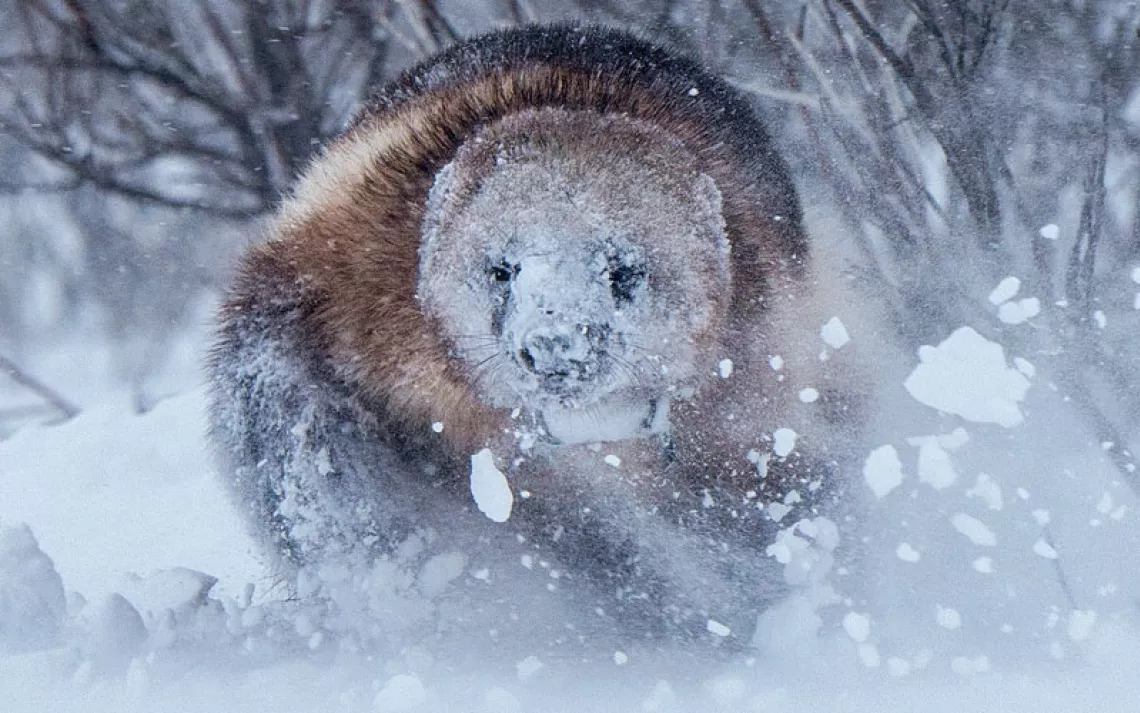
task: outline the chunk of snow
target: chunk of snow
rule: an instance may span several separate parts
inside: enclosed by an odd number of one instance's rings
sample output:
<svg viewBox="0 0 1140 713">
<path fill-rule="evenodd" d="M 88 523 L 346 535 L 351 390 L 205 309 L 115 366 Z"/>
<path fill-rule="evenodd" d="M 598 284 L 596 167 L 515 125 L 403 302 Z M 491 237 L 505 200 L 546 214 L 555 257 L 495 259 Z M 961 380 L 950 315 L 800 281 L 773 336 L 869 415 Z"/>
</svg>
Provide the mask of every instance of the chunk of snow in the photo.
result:
<svg viewBox="0 0 1140 713">
<path fill-rule="evenodd" d="M 880 666 L 880 655 L 876 646 L 870 643 L 863 643 L 858 646 L 858 655 L 862 663 L 869 668 L 876 668 Z"/>
<path fill-rule="evenodd" d="M 887 661 L 887 670 L 889 675 L 893 677 L 903 677 L 909 675 L 911 671 L 910 663 L 904 659 L 897 657 L 890 657 Z"/>
<path fill-rule="evenodd" d="M 928 441 L 920 447 L 918 458 L 918 472 L 919 480 L 930 485 L 937 490 L 944 489 L 954 484 L 958 476 L 954 469 L 949 456 L 936 442 Z"/>
<path fill-rule="evenodd" d="M 533 676 L 545 666 L 536 656 L 531 655 L 516 663 L 516 672 L 519 679 L 524 680 L 531 678 Z"/>
<path fill-rule="evenodd" d="M 1049 511 L 1045 509 L 1034 509 L 1031 514 L 1038 525 L 1042 527 L 1048 525 L 1051 521 L 1051 516 Z"/>
<path fill-rule="evenodd" d="M 1107 325 L 1107 318 L 1105 314 L 1102 310 L 1097 310 L 1092 313 L 1092 317 L 1097 326 L 1101 329 L 1104 329 Z"/>
<path fill-rule="evenodd" d="M 951 522 L 954 528 L 974 544 L 980 546 L 996 546 L 996 538 L 994 534 L 987 526 L 977 519 L 965 513 L 958 513 L 951 518 Z"/>
<path fill-rule="evenodd" d="M 954 630 L 961 628 L 961 616 L 957 610 L 948 607 L 936 606 L 936 620 L 939 626 L 945 629 Z"/>
<path fill-rule="evenodd" d="M 628 655 L 623 652 L 619 650 L 614 652 L 613 657 L 614 663 L 619 666 L 625 665 L 628 661 Z"/>
<path fill-rule="evenodd" d="M 1015 426 L 1024 420 L 1017 404 L 1024 398 L 1031 383 L 1020 372 L 1007 366 L 1002 346 L 986 339 L 970 327 L 961 327 L 937 346 L 923 346 L 918 351 L 920 362 L 903 384 L 911 396 L 924 405 L 980 423 L 995 423 L 1007 427 Z"/>
<path fill-rule="evenodd" d="M 734 365 L 732 360 L 727 358 L 719 361 L 718 364 L 718 373 L 722 379 L 726 379 L 730 377 L 733 372 Z"/>
<path fill-rule="evenodd" d="M 1038 539 L 1033 546 L 1034 553 L 1046 559 L 1058 559 L 1058 554 L 1056 549 L 1043 539 Z"/>
<path fill-rule="evenodd" d="M 439 596 L 447 589 L 448 585 L 462 574 L 468 562 L 466 555 L 460 552 L 450 552 L 436 555 L 430 558 L 422 567 L 418 576 L 418 585 L 422 594 L 430 599 Z"/>
<path fill-rule="evenodd" d="M 509 519 L 514 501 L 514 497 L 506 477 L 494 464 L 494 457 L 490 449 L 485 448 L 471 457 L 470 487 L 474 499 L 479 510 L 491 520 L 500 523 L 505 522 Z"/>
<path fill-rule="evenodd" d="M 373 701 L 373 710 L 379 713 L 397 713 L 414 710 L 427 701 L 427 692 L 423 684 L 418 677 L 406 674 L 398 674 L 390 678 L 376 695 Z"/>
<path fill-rule="evenodd" d="M 845 631 L 852 640 L 858 643 L 863 643 L 868 639 L 870 631 L 870 619 L 867 615 L 854 612 L 848 612 L 843 618 L 842 623 Z"/>
<path fill-rule="evenodd" d="M 1057 225 L 1051 223 L 1043 226 L 1039 229 L 1039 234 L 1042 238 L 1050 240 L 1058 240 L 1060 232 Z"/>
<path fill-rule="evenodd" d="M 780 522 L 793 509 L 791 506 L 777 502 L 773 502 L 768 505 L 766 509 L 770 518 L 775 522 Z"/>
<path fill-rule="evenodd" d="M 611 454 L 604 456 L 604 462 L 612 467 L 617 468 L 621 466 L 621 460 L 618 456 Z"/>
<path fill-rule="evenodd" d="M 1073 610 L 1070 614 L 1067 627 L 1067 632 L 1070 639 L 1077 642 L 1084 641 L 1088 639 L 1096 622 L 1097 614 L 1094 610 Z"/>
<path fill-rule="evenodd" d="M 834 349 L 840 349 L 850 341 L 850 337 L 844 325 L 838 317 L 832 317 L 828 322 L 823 325 L 820 332 L 821 337 L 826 344 Z"/>
<path fill-rule="evenodd" d="M 1028 378 L 1034 378 L 1036 371 L 1035 367 L 1032 363 L 1021 357 L 1014 357 L 1013 362 L 1016 369 Z"/>
<path fill-rule="evenodd" d="M 884 445 L 872 451 L 866 460 L 863 467 L 863 475 L 865 480 L 877 497 L 882 498 L 901 484 L 903 480 L 902 465 L 895 448 L 890 445 Z"/>
<path fill-rule="evenodd" d="M 808 403 L 812 403 L 819 399 L 819 392 L 814 388 L 809 387 L 799 390 L 798 397 L 801 402 Z"/>
<path fill-rule="evenodd" d="M 988 574 L 993 572 L 993 562 L 992 558 L 982 556 L 973 561 L 972 566 L 974 570 L 980 573 Z"/>
<path fill-rule="evenodd" d="M 782 357 L 778 355 L 773 355 L 769 360 L 769 364 L 771 368 L 775 371 L 780 371 L 784 365 L 784 361 Z"/>
<path fill-rule="evenodd" d="M 1009 276 L 1003 279 L 994 289 L 988 297 L 989 302 L 996 306 L 1001 304 L 1011 299 L 1016 295 L 1020 288 L 1021 283 L 1018 277 Z"/>
<path fill-rule="evenodd" d="M 1140 285 L 1140 266 L 1138 266 L 1133 268 L 1130 274 L 1130 277 L 1133 282 Z"/>
<path fill-rule="evenodd" d="M 0 525 L 0 653 L 30 651 L 49 647 L 56 643 L 66 612 L 65 596 L 62 581 L 51 559 L 42 552 L 30 528 L 25 525 L 10 527 Z"/>
<path fill-rule="evenodd" d="M 999 307 L 998 314 L 998 319 L 1005 324 L 1013 325 L 1020 324 L 1038 315 L 1041 311 L 1039 298 L 1030 297 L 1015 301 L 1006 302 Z"/>
<path fill-rule="evenodd" d="M 432 422 L 431 428 L 434 433 L 440 433 L 444 430 L 444 426 L 443 422 L 437 422 Z"/>
<path fill-rule="evenodd" d="M 719 637 L 728 637 L 732 630 L 727 626 L 713 619 L 708 619 L 706 626 L 707 631 Z"/>
<path fill-rule="evenodd" d="M 968 497 L 981 499 L 990 510 L 999 511 L 1003 508 L 1003 499 L 1000 487 L 987 473 L 979 473 L 974 486 L 969 490 L 965 492 Z"/>
<path fill-rule="evenodd" d="M 779 457 L 786 457 L 794 450 L 797 438 L 796 432 L 789 428 L 779 428 L 773 434 L 774 443 L 773 448 L 774 454 Z"/>
<path fill-rule="evenodd" d="M 141 652 L 149 634 L 141 616 L 128 600 L 119 593 L 113 593 L 84 608 L 81 618 L 81 627 L 83 634 L 81 647 L 86 657 L 96 663 L 101 669 L 124 671 L 132 658 Z"/>
<path fill-rule="evenodd" d="M 904 542 L 899 545 L 896 549 L 896 556 L 900 559 L 907 562 L 918 562 L 921 556 L 919 552 L 908 543 Z"/>
</svg>

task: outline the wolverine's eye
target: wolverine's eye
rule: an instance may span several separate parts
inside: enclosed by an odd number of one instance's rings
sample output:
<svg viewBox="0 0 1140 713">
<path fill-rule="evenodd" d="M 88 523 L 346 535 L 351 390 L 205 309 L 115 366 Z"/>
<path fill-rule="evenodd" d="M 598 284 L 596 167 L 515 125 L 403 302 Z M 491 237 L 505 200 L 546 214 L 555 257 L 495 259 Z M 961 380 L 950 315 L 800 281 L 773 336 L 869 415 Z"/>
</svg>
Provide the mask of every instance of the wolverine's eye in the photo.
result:
<svg viewBox="0 0 1140 713">
<path fill-rule="evenodd" d="M 509 264 L 505 259 L 495 263 L 489 264 L 487 268 L 488 273 L 493 281 L 497 283 L 508 283 L 519 271 L 519 266 Z"/>
<path fill-rule="evenodd" d="M 647 274 L 643 265 L 614 262 L 610 266 L 608 271 L 611 293 L 615 302 L 618 306 L 632 302 L 635 290 L 642 282 Z"/>
</svg>

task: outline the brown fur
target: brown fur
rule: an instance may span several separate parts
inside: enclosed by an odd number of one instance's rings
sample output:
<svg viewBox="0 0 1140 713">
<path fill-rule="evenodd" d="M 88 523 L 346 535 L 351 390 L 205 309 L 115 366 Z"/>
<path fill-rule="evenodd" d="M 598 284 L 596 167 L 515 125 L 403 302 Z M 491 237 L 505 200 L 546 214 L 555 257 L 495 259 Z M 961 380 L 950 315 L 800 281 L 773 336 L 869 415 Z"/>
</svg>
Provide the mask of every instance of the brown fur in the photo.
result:
<svg viewBox="0 0 1140 713">
<path fill-rule="evenodd" d="M 408 101 L 396 111 L 370 115 L 328 150 L 307 174 L 272 229 L 275 238 L 244 263 L 243 271 L 272 270 L 299 281 L 316 305 L 307 327 L 329 344 L 330 360 L 412 430 L 446 418 L 448 442 L 459 452 L 470 452 L 504 427 L 506 414 L 485 409 L 476 399 L 419 310 L 414 295 L 421 224 L 426 198 L 435 174 L 477 125 L 537 105 L 592 107 L 602 96 L 611 100 L 608 109 L 656 123 L 683 143 L 698 160 L 698 169 L 713 178 L 724 197 L 724 214 L 732 247 L 734 296 L 731 311 L 738 322 L 759 318 L 766 294 L 791 287 L 803 274 L 807 252 L 799 232 L 798 209 L 791 186 L 742 185 L 739 161 L 704 125 L 662 107 L 657 97 L 643 86 L 551 67 L 536 67 L 524 71 L 500 74 Z"/>
<path fill-rule="evenodd" d="M 558 528 L 546 542 L 559 558 L 593 558 L 603 580 L 651 590 L 655 585 L 625 581 L 667 579 L 670 567 L 687 574 L 676 598 L 748 612 L 762 596 L 752 584 L 775 526 L 757 503 L 779 501 L 791 490 L 827 492 L 836 452 L 846 446 L 833 427 L 850 420 L 850 373 L 820 358 L 819 328 L 844 301 L 832 275 L 812 269 L 793 183 L 758 121 L 733 90 L 692 64 L 616 31 L 562 27 L 506 31 L 457 46 L 397 82 L 311 165 L 268 229 L 272 240 L 247 254 L 221 316 L 222 334 L 215 361 L 215 432 L 237 462 L 229 465 L 245 506 L 268 525 L 270 542 L 296 563 L 309 556 L 292 536 L 293 517 L 308 532 L 336 529 L 343 512 L 359 515 L 369 533 L 393 542 L 408 526 L 354 507 L 373 488 L 417 525 L 417 504 L 433 499 L 406 487 L 424 462 L 443 466 L 439 483 L 471 509 L 463 483 L 468 456 L 487 446 L 510 472 L 511 487 L 540 495 L 518 503 L 517 518 L 532 533 Z M 467 366 L 416 297 L 428 196 L 441 169 L 462 157 L 477 179 L 494 171 L 491 151 L 473 144 L 475 136 L 506 147 L 527 142 L 576 155 L 576 172 L 598 166 L 599 182 L 614 181 L 607 157 L 628 158 L 656 175 L 654 186 L 663 196 L 693 188 L 693 176 L 711 179 L 719 193 L 729 252 L 730 293 L 715 305 L 709 333 L 689 335 L 702 351 L 701 372 L 689 394 L 672 393 L 669 438 L 637 438 L 604 446 L 545 444 L 523 455 L 509 410 L 487 406 Z M 770 451 L 772 431 L 792 427 L 808 445 L 785 459 L 773 458 L 764 479 L 745 454 Z M 316 489 L 313 499 L 337 499 L 351 480 L 346 507 L 313 507 L 314 515 L 283 513 L 284 493 Z M 316 423 L 293 438 L 294 422 L 316 390 L 328 390 Z M 250 362 L 268 350 L 292 361 L 265 379 Z M 794 394 L 806 385 L 820 390 L 821 402 L 803 405 Z M 343 437 L 335 420 L 347 414 L 355 431 Z M 733 361 L 731 378 L 717 376 L 716 361 Z M 355 523 L 336 533 L 351 548 Z M 289 403 L 262 413 L 258 399 Z M 620 471 L 602 463 L 603 455 L 620 456 Z M 415 464 L 411 478 L 401 474 L 398 459 Z M 779 373 L 768 365 L 774 354 L 788 363 Z M 599 497 L 608 513 L 583 506 Z M 428 432 L 436 421 L 447 424 L 438 436 Z M 369 450 L 386 438 L 390 451 Z M 712 561 L 720 574 L 698 571 Z"/>
</svg>

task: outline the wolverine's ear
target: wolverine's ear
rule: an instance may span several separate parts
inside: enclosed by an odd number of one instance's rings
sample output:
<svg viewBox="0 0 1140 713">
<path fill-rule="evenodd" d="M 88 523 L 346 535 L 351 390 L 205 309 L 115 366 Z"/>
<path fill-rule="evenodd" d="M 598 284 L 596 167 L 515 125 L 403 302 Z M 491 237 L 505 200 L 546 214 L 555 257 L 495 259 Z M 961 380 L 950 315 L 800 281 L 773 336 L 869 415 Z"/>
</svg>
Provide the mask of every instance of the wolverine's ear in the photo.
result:
<svg viewBox="0 0 1140 713">
<path fill-rule="evenodd" d="M 697 177 L 694 189 L 696 210 L 698 214 L 693 216 L 694 222 L 703 233 L 700 237 L 714 242 L 715 248 L 713 252 L 716 258 L 716 267 L 718 275 L 724 279 L 729 279 L 731 245 L 728 239 L 723 211 L 723 201 L 721 192 L 712 178 L 703 172 Z"/>
<path fill-rule="evenodd" d="M 421 238 L 419 251 L 421 275 L 433 269 L 432 263 L 438 252 L 438 241 L 443 225 L 445 208 L 452 202 L 456 187 L 454 162 L 448 162 L 436 175 L 432 188 L 430 189 L 421 226 Z"/>
</svg>

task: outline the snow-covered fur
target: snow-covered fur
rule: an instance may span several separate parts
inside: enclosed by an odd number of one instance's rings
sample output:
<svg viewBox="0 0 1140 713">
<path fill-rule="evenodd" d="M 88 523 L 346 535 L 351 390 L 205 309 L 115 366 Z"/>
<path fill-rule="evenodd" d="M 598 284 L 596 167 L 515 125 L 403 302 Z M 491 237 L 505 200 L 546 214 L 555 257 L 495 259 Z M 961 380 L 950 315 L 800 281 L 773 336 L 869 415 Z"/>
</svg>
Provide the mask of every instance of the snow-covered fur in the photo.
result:
<svg viewBox="0 0 1140 713">
<path fill-rule="evenodd" d="M 781 576 L 764 552 L 778 526 L 767 503 L 796 504 L 805 516 L 843 492 L 833 476 L 858 400 L 840 360 L 820 358 L 819 328 L 833 304 L 832 280 L 813 273 L 794 187 L 759 121 L 736 92 L 689 61 L 613 29 L 548 26 L 511 29 L 460 43 L 405 74 L 311 165 L 270 226 L 270 241 L 247 254 L 220 317 L 220 337 L 211 361 L 213 437 L 239 501 L 282 564 L 305 565 L 362 552 L 368 557 L 392 556 L 412 537 L 474 552 L 497 534 L 561 563 L 570 578 L 587 582 L 592 604 L 617 615 L 638 632 L 704 635 L 708 619 L 729 623 L 739 635 L 781 589 Z M 470 456 L 488 447 L 516 497 L 509 521 L 495 526 L 476 511 L 468 481 Z M 794 429 L 798 447 L 773 454 L 773 431 Z M 809 404 L 794 395 L 808 385 L 820 394 Z"/>
</svg>

